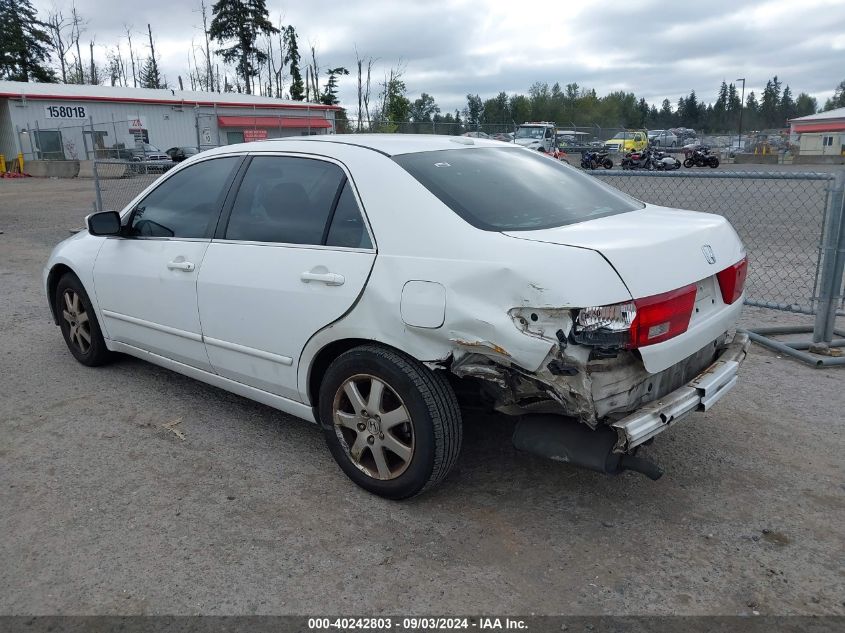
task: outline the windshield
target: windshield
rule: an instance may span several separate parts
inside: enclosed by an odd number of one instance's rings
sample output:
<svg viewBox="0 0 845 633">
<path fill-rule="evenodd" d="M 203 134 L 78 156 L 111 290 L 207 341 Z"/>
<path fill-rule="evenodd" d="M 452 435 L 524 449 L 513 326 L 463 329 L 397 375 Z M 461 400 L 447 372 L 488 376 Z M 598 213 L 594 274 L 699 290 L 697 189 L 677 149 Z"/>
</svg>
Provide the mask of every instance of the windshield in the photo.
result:
<svg viewBox="0 0 845 633">
<path fill-rule="evenodd" d="M 395 161 L 464 220 L 478 228 L 491 231 L 532 230 L 566 225 L 643 208 L 643 204 L 599 181 L 551 158 L 519 148 L 472 148 L 406 154 L 393 157 Z"/>
<path fill-rule="evenodd" d="M 534 126 L 532 127 L 518 127 L 516 134 L 516 138 L 529 138 L 536 139 L 543 138 L 545 128 L 541 127 Z"/>
<path fill-rule="evenodd" d="M 613 138 L 614 139 L 630 139 L 634 138 L 634 133 L 632 132 L 621 132 L 616 134 Z"/>
</svg>

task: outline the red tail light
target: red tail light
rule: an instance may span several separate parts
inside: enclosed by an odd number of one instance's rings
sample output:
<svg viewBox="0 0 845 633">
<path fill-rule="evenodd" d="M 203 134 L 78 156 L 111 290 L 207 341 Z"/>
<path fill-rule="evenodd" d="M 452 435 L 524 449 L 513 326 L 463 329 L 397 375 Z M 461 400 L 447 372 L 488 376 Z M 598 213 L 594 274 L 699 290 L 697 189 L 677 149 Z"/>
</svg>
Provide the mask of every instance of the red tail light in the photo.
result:
<svg viewBox="0 0 845 633">
<path fill-rule="evenodd" d="M 636 316 L 631 326 L 631 337 L 629 345 L 633 348 L 638 348 L 662 342 L 685 332 L 688 328 L 694 306 L 697 289 L 696 283 L 661 294 L 634 300 L 636 308 Z"/>
<path fill-rule="evenodd" d="M 732 304 L 741 296 L 743 292 L 748 270 L 748 259 L 745 257 L 735 264 L 717 273 L 718 280 L 722 295 L 723 301 L 727 304 Z"/>
</svg>

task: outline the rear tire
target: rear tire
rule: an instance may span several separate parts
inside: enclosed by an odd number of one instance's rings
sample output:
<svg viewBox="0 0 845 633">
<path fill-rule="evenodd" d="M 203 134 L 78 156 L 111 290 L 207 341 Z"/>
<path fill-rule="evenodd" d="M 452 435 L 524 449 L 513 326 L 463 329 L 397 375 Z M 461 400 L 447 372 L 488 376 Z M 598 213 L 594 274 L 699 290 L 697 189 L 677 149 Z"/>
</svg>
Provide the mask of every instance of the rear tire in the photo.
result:
<svg viewBox="0 0 845 633">
<path fill-rule="evenodd" d="M 110 362 L 115 355 L 107 349 L 91 302 L 80 280 L 73 273 L 65 273 L 58 282 L 54 300 L 62 334 L 71 353 L 78 362 L 88 366 L 98 366 Z"/>
<path fill-rule="evenodd" d="M 689 168 L 693 167 L 694 163 L 695 162 L 691 159 L 687 159 L 683 161 L 683 165 L 685 168 Z"/>
<path fill-rule="evenodd" d="M 398 351 L 375 345 L 362 345 L 340 355 L 329 367 L 320 385 L 318 410 L 319 418 L 330 452 L 342 470 L 354 482 L 371 493 L 393 500 L 405 499 L 425 491 L 444 479 L 456 461 L 462 443 L 462 426 L 460 409 L 455 395 L 445 376 L 428 368 L 414 359 Z"/>
</svg>

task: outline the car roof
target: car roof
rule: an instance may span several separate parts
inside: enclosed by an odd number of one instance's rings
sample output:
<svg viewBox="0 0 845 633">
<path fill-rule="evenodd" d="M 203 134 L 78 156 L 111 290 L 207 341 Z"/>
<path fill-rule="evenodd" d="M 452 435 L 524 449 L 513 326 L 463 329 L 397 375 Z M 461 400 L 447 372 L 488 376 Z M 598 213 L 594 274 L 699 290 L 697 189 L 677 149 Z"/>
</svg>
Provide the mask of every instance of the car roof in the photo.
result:
<svg viewBox="0 0 845 633">
<path fill-rule="evenodd" d="M 390 156 L 413 153 L 453 149 L 466 149 L 484 147 L 512 147 L 512 144 L 476 137 L 418 134 L 352 134 L 295 136 L 276 139 L 270 139 L 221 148 L 229 151 L 236 150 L 269 151 L 285 151 L 287 143 L 305 141 L 310 143 L 351 145 L 366 148 Z"/>
</svg>

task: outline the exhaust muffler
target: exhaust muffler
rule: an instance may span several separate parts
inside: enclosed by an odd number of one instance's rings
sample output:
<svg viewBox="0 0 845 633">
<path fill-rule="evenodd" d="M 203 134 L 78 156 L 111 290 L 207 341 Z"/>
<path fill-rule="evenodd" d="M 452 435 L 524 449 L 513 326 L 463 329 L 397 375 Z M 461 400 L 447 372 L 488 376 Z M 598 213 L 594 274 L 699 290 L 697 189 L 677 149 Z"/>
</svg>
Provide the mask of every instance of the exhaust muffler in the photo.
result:
<svg viewBox="0 0 845 633">
<path fill-rule="evenodd" d="M 584 424 L 564 416 L 549 414 L 533 414 L 520 417 L 512 439 L 515 448 L 557 461 L 569 463 L 596 471 L 608 474 L 618 474 L 625 470 L 629 470 L 641 473 L 653 480 L 659 479 L 664 474 L 659 465 L 647 459 L 630 454 L 614 453 L 613 449 L 617 440 L 617 432 L 609 427 L 602 426 L 594 430 Z"/>
</svg>

